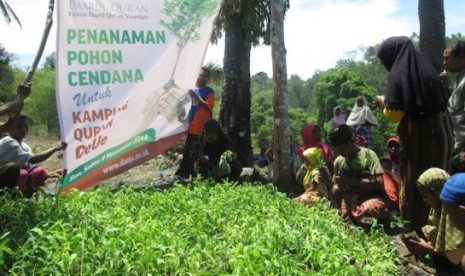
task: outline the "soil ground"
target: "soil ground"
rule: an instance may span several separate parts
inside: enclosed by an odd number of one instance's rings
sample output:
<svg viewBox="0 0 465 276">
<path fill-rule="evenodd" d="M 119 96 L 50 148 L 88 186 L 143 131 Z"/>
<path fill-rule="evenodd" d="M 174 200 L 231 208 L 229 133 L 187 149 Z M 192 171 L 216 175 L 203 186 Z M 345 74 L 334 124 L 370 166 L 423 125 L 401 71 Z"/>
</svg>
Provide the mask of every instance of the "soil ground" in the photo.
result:
<svg viewBox="0 0 465 276">
<path fill-rule="evenodd" d="M 182 149 L 183 144 L 182 140 L 175 149 L 168 151 L 165 155 L 161 155 L 155 158 L 112 178 L 104 184 L 116 187 L 127 184 L 142 186 L 164 185 L 168 186 L 169 181 L 175 173 Z M 425 258 L 417 258 L 410 253 L 400 237 L 405 230 L 393 218 L 391 221 L 391 229 L 387 232 L 395 238 L 394 243 L 401 260 L 398 266 L 399 275 L 454 275 L 452 276 L 465 275 L 459 269 L 454 267 L 449 263 L 442 260 L 435 261 Z M 59 143 L 59 141 L 49 137 L 39 136 L 30 136 L 26 141 L 36 153 L 43 151 Z M 62 159 L 60 154 L 56 154 L 41 164 L 50 171 L 58 170 L 62 168 Z M 56 180 L 49 180 L 46 184 L 46 190 L 54 193 Z M 266 180 L 267 172 L 267 168 L 257 168 L 260 179 Z"/>
</svg>

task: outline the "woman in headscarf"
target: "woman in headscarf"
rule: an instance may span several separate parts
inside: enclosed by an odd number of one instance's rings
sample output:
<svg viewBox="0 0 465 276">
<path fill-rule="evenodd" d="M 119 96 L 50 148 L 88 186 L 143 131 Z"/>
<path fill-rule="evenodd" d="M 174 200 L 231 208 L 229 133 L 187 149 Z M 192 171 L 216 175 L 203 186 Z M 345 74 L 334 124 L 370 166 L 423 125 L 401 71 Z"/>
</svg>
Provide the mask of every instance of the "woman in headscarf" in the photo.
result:
<svg viewBox="0 0 465 276">
<path fill-rule="evenodd" d="M 322 134 L 321 129 L 319 125 L 315 124 L 307 124 L 302 128 L 301 133 L 301 137 L 304 144 L 298 149 L 297 154 L 300 158 L 303 164 L 297 169 L 296 174 L 296 179 L 298 183 L 303 185 L 303 178 L 306 172 L 306 167 L 304 163 L 306 162 L 306 158 L 303 154 L 305 150 L 315 147 L 316 148 L 320 148 L 322 151 L 323 158 L 331 174 L 332 173 L 333 163 L 332 165 L 333 158 L 333 154 L 331 148 L 325 143 L 321 140 Z"/>
<path fill-rule="evenodd" d="M 406 37 L 392 37 L 385 40 L 381 45 L 378 51 L 378 57 L 384 66 L 389 72 L 385 96 L 377 96 L 374 102 L 378 105 L 384 105 L 383 113 L 391 123 L 399 123 L 398 132 L 402 144 L 400 170 L 402 183 L 400 191 L 399 207 L 402 218 L 410 222 L 410 227 L 418 232 L 426 223 L 428 215 L 428 209 L 421 199 L 415 184 L 420 174 L 430 167 L 437 167 L 449 172 L 449 162 L 453 145 L 452 130 L 450 118 L 446 109 L 447 103 L 438 74 L 432 65 L 421 54 L 416 51 L 412 42 Z"/>
<path fill-rule="evenodd" d="M 377 125 L 378 121 L 371 110 L 367 104 L 365 97 L 361 96 L 358 96 L 353 108 L 347 120 L 346 124 L 351 127 L 355 129 L 355 135 L 364 137 L 368 148 L 373 148 L 373 137 L 371 127 L 373 125 Z"/>
<path fill-rule="evenodd" d="M 219 180 L 227 178 L 232 181 L 234 181 L 238 179 L 243 168 L 237 158 L 232 141 L 226 133 L 222 129 L 218 121 L 211 119 L 204 124 L 203 149 L 203 157 L 199 160 L 200 166 L 199 172 L 204 178 L 211 177 L 217 180 Z"/>
<path fill-rule="evenodd" d="M 303 152 L 304 160 L 304 165 L 307 169 L 303 179 L 303 187 L 305 192 L 301 195 L 293 199 L 293 201 L 302 203 L 307 204 L 313 204 L 317 197 L 322 197 L 329 198 L 329 192 L 331 177 L 328 169 L 323 158 L 323 152 L 321 148 L 314 147 L 307 149 Z"/>
<path fill-rule="evenodd" d="M 430 168 L 421 174 L 417 182 L 417 186 L 424 202 L 431 208 L 428 219 L 428 224 L 421 228 L 425 238 L 411 238 L 407 240 L 414 254 L 428 254 L 444 255 L 453 263 L 457 265 L 460 264 L 465 248 L 465 234 L 452 225 L 451 221 L 440 200 L 440 195 L 445 183 L 450 177 L 448 173 L 441 169 L 437 168 Z"/>
<path fill-rule="evenodd" d="M 333 116 L 331 120 L 331 129 L 334 129 L 341 125 L 346 123 L 346 119 L 344 115 L 341 114 L 341 110 L 340 106 L 337 106 L 333 108 Z"/>
<path fill-rule="evenodd" d="M 391 161 L 392 165 L 392 169 L 391 171 L 394 175 L 399 176 L 400 176 L 400 139 L 398 136 L 394 136 L 390 138 L 389 138 L 387 142 L 387 158 Z"/>
<path fill-rule="evenodd" d="M 301 136 L 303 144 L 298 151 L 298 155 L 302 160 L 302 162 L 305 162 L 305 158 L 303 154 L 304 151 L 309 148 L 316 147 L 321 149 L 323 153 L 323 157 L 326 162 L 332 162 L 333 156 L 332 152 L 330 147 L 322 141 L 322 135 L 320 126 L 315 124 L 307 124 L 301 131 Z"/>
</svg>

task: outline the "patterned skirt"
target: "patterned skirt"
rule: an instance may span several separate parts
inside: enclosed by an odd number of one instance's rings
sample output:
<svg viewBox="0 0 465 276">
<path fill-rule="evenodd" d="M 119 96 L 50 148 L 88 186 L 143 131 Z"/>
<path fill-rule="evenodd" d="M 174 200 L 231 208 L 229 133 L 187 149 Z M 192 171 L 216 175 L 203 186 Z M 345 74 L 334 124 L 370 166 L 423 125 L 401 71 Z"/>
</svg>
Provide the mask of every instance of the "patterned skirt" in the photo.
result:
<svg viewBox="0 0 465 276">
<path fill-rule="evenodd" d="M 399 125 L 398 129 L 401 142 L 401 154 L 400 163 L 401 185 L 399 195 L 399 207 L 402 218 L 410 222 L 411 229 L 420 232 L 422 226 L 426 225 L 429 211 L 429 207 L 423 202 L 422 197 L 416 186 L 416 182 L 419 176 L 426 170 L 433 167 L 437 167 L 449 172 L 450 163 L 453 147 L 453 135 L 450 117 L 447 110 L 436 115 L 424 118 L 414 118 L 405 116 Z"/>
</svg>

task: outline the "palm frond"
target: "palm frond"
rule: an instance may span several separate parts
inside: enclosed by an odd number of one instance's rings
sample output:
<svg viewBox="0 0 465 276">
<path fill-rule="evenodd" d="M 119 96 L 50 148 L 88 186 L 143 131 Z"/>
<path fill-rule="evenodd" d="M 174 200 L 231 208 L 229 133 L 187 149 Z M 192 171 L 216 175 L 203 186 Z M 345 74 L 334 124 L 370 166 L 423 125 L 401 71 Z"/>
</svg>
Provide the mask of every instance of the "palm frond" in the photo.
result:
<svg viewBox="0 0 465 276">
<path fill-rule="evenodd" d="M 4 19 L 8 25 L 11 21 L 11 18 L 10 17 L 7 9 L 5 5 L 7 3 L 1 0 L 0 1 L 0 10 Z"/>
<path fill-rule="evenodd" d="M 17 22 L 21 29 L 22 29 L 22 25 L 20 21 L 20 20 L 16 14 L 7 2 L 4 2 L 6 8 L 10 17 L 10 22 L 11 20 L 11 15 L 16 22 Z"/>
<path fill-rule="evenodd" d="M 22 29 L 22 26 L 20 21 L 18 17 L 11 7 L 6 1 L 0 0 L 0 11 L 4 19 L 7 24 L 10 24 L 12 20 L 12 18 L 18 23 L 21 29 Z"/>
</svg>

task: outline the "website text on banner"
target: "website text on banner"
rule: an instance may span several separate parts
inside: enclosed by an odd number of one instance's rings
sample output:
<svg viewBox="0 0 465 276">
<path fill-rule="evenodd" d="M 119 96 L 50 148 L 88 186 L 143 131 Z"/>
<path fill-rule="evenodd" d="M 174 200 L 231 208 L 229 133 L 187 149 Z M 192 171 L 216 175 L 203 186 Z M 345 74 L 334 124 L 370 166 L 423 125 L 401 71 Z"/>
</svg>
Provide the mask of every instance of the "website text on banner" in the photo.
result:
<svg viewBox="0 0 465 276">
<path fill-rule="evenodd" d="M 125 171 L 150 159 L 172 147 L 186 132 L 187 127 L 186 116 L 190 101 L 187 91 L 193 86 L 204 58 L 221 0 L 167 0 L 163 1 L 143 0 L 134 1 L 124 0 L 67 0 L 58 2 L 57 55 L 57 102 L 62 140 L 68 143 L 64 158 L 64 164 L 67 174 L 63 180 L 64 192 L 74 188 L 85 190 L 115 175 Z"/>
</svg>

